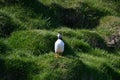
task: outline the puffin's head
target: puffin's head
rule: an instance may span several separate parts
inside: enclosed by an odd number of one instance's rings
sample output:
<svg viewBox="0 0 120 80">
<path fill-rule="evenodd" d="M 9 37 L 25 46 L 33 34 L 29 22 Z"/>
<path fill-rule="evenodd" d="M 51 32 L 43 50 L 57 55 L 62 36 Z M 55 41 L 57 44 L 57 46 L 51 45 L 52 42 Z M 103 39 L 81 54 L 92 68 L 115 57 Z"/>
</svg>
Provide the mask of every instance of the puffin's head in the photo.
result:
<svg viewBox="0 0 120 80">
<path fill-rule="evenodd" d="M 57 36 L 59 38 L 57 39 L 62 39 L 62 36 L 59 32 Z"/>
</svg>

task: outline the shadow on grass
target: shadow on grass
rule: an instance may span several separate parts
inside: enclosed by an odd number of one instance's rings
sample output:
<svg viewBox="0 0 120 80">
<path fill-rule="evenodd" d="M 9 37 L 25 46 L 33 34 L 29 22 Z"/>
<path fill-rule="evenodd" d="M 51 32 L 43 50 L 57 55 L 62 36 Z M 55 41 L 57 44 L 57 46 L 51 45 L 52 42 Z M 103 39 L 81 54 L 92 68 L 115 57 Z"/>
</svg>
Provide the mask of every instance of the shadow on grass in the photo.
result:
<svg viewBox="0 0 120 80">
<path fill-rule="evenodd" d="M 116 72 L 116 71 L 106 64 L 102 64 L 101 68 L 99 68 L 103 71 L 100 71 L 93 67 L 91 67 L 87 65 L 85 65 L 82 61 L 78 61 L 80 62 L 76 64 L 80 64 L 76 66 L 71 69 L 72 70 L 74 71 L 70 73 L 72 74 L 70 75 L 74 76 L 73 79 L 69 79 L 72 80 L 80 80 L 78 79 L 87 80 L 112 80 L 110 79 L 115 80 L 119 80 L 120 78 L 120 73 Z M 77 72 L 74 72 L 75 71 Z"/>
<path fill-rule="evenodd" d="M 80 60 L 78 60 L 74 59 L 71 63 L 67 63 L 63 66 L 65 67 L 61 67 L 60 63 L 64 63 L 62 62 L 58 62 L 60 61 L 56 62 L 56 61 L 54 62 L 58 64 L 57 65 L 54 69 L 54 70 L 49 69 L 51 70 L 51 71 L 47 73 L 47 75 L 45 79 L 46 80 L 50 80 L 54 79 L 54 77 L 58 80 L 110 80 L 110 79 L 107 75 L 106 76 L 104 72 L 100 71 L 97 69 L 93 67 L 91 67 L 85 64 Z M 59 74 L 57 71 L 57 77 L 56 74 L 55 70 L 59 68 L 60 70 Z M 62 70 L 64 69 L 68 70 L 67 73 L 63 73 Z"/>
<path fill-rule="evenodd" d="M 8 37 L 12 32 L 16 30 L 17 26 L 12 20 L 12 18 L 5 14 L 1 12 L 0 13 L 0 37 Z"/>
<path fill-rule="evenodd" d="M 53 3 L 52 5 L 51 3 L 51 6 L 53 10 L 52 10 L 55 14 L 53 15 L 57 17 L 58 21 L 60 21 L 61 24 L 72 28 L 80 28 L 91 29 L 96 27 L 99 23 L 99 19 L 104 16 L 106 15 L 106 13 L 99 11 L 99 10 L 92 7 L 85 3 L 81 3 L 78 5 L 80 6 L 74 9 L 72 8 L 65 8 L 57 4 Z M 55 21 L 55 18 L 54 19 Z"/>
<path fill-rule="evenodd" d="M 109 76 L 113 79 L 111 80 L 119 80 L 120 78 L 120 73 L 116 72 L 116 71 L 106 64 L 102 64 L 104 65 L 101 65 L 101 69 L 104 71 L 105 75 Z"/>
<path fill-rule="evenodd" d="M 99 23 L 100 18 L 106 15 L 109 12 L 103 12 L 97 9 L 92 7 L 85 3 L 80 3 L 78 7 L 74 8 L 66 8 L 58 4 L 54 3 L 53 3 L 50 5 L 49 6 L 45 5 L 39 1 L 37 0 L 13 0 L 9 1 L 11 0 L 6 0 L 6 5 L 14 4 L 19 3 L 25 8 L 33 10 L 33 12 L 34 12 L 38 15 L 43 15 L 43 18 L 49 19 L 47 20 L 50 21 L 51 27 L 49 28 L 56 28 L 60 26 L 67 26 L 71 28 L 80 28 L 91 29 L 96 27 Z"/>
<path fill-rule="evenodd" d="M 1 58 L 0 59 L 0 79 L 3 78 L 4 74 L 5 76 L 5 69 L 6 69 L 5 65 L 5 61 Z"/>
<path fill-rule="evenodd" d="M 77 66 L 73 68 L 73 72 L 70 73 L 74 76 L 73 79 L 69 79 L 72 80 L 81 80 L 79 79 L 84 80 L 109 80 L 109 78 L 107 78 L 106 74 L 105 76 L 103 72 L 101 72 L 94 68 L 89 66 L 82 63 L 81 64 L 79 63 L 80 66 L 79 67 Z M 75 71 L 77 72 L 74 72 Z M 76 78 L 76 76 L 77 76 L 77 77 Z"/>
<path fill-rule="evenodd" d="M 68 57 L 73 56 L 74 57 L 78 57 L 75 53 L 75 52 L 66 41 L 64 41 L 65 43 L 65 48 L 63 54 L 63 56 L 67 56 Z"/>
<path fill-rule="evenodd" d="M 3 58 L 2 60 L 0 57 L 0 79 L 5 80 L 29 80 L 33 77 L 30 75 L 34 75 L 37 74 L 39 70 L 38 69 L 36 65 L 34 63 L 30 62 L 28 62 L 14 59 L 16 60 L 13 59 L 11 60 L 6 60 Z"/>
</svg>

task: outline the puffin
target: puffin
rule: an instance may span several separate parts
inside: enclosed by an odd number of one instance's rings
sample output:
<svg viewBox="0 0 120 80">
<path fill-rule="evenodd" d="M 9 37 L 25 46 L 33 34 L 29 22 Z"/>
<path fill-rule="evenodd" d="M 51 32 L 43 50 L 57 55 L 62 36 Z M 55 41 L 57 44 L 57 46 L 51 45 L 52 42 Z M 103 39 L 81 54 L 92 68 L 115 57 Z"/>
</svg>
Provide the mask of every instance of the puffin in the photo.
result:
<svg viewBox="0 0 120 80">
<path fill-rule="evenodd" d="M 62 39 L 62 36 L 59 32 L 57 36 L 58 37 L 57 41 L 56 41 L 54 46 L 55 52 L 55 56 L 57 59 L 58 56 L 62 57 L 62 53 L 64 52 L 64 43 Z"/>
</svg>

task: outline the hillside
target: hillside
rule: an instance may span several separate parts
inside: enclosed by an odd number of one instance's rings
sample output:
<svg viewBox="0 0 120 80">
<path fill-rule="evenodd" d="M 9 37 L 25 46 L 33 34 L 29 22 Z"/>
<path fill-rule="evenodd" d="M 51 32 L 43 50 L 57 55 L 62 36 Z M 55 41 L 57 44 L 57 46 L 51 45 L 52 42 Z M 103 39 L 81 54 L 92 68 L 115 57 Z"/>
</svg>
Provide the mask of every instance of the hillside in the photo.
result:
<svg viewBox="0 0 120 80">
<path fill-rule="evenodd" d="M 0 80 L 120 80 L 120 13 L 120 1 L 118 0 L 0 0 Z M 54 44 L 57 39 L 57 34 L 61 32 L 63 36 L 63 40 L 65 43 L 65 50 L 62 58 L 54 58 Z"/>
</svg>

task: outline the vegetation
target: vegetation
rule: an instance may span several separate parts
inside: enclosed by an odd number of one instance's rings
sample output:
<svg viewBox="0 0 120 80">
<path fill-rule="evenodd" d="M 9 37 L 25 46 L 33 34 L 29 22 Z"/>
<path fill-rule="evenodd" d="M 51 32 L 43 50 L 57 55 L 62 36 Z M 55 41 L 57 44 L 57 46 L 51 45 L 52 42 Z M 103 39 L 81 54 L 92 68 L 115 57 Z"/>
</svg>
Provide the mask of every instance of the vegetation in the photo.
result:
<svg viewBox="0 0 120 80">
<path fill-rule="evenodd" d="M 120 78 L 120 13 L 119 7 L 120 5 L 120 0 L 0 0 L 0 80 L 119 80 Z M 57 34 L 61 32 L 63 36 L 63 40 L 65 43 L 65 50 L 62 58 L 54 58 L 54 44 L 57 39 Z M 114 36 L 116 41 L 113 46 L 109 44 Z"/>
</svg>

